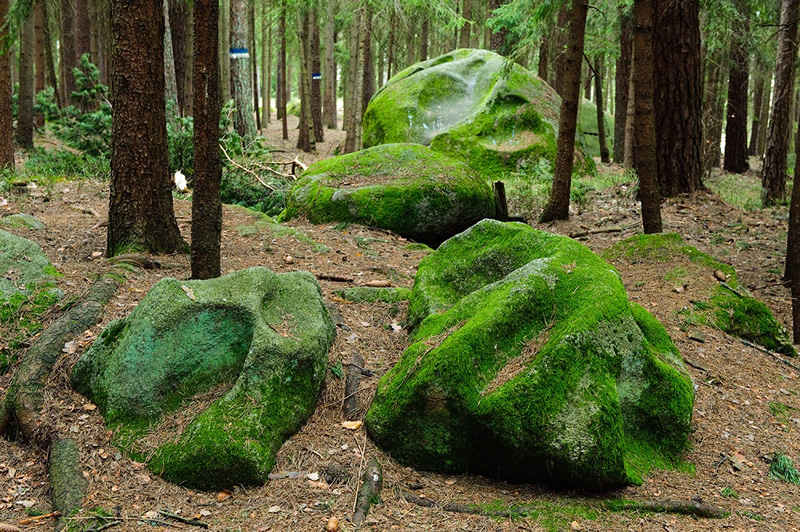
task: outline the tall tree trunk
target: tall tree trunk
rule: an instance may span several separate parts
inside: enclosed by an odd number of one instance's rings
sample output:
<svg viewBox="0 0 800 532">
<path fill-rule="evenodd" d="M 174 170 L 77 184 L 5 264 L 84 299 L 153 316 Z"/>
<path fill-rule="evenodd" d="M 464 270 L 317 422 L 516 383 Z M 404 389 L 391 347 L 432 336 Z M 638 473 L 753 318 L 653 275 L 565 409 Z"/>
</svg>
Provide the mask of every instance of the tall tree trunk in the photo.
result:
<svg viewBox="0 0 800 532">
<path fill-rule="evenodd" d="M 466 21 L 461 30 L 459 44 L 460 48 L 471 48 L 471 33 L 472 11 L 472 0 L 462 0 L 462 11 L 461 15 Z"/>
<path fill-rule="evenodd" d="M 256 131 L 260 132 L 262 128 L 261 123 L 261 118 L 259 100 L 258 71 L 258 58 L 256 42 L 255 6 L 255 2 L 253 1 L 248 4 L 248 22 L 249 46 L 251 57 L 250 61 L 252 81 L 252 92 L 253 108 L 255 116 L 255 123 Z"/>
<path fill-rule="evenodd" d="M 564 61 L 563 90 L 557 144 L 556 160 L 553 181 L 548 202 L 539 218 L 539 222 L 547 222 L 559 219 L 567 219 L 569 214 L 569 204 L 575 140 L 578 111 L 580 105 L 581 71 L 584 49 L 585 27 L 588 7 L 584 0 L 572 0 L 568 15 L 569 22 L 567 48 Z"/>
<path fill-rule="evenodd" d="M 605 127 L 605 119 L 603 89 L 603 82 L 605 73 L 604 58 L 604 54 L 599 54 L 595 61 L 595 97 L 597 113 L 598 131 L 598 136 L 601 159 L 603 163 L 611 164 L 610 155 L 607 142 Z"/>
<path fill-rule="evenodd" d="M 768 126 L 768 120 L 771 113 L 771 93 L 770 88 L 772 85 L 772 75 L 768 75 L 766 79 L 766 86 L 763 97 L 763 101 L 759 120 L 760 124 L 759 130 L 757 150 L 757 155 L 759 158 L 763 158 L 765 154 L 767 140 Z"/>
<path fill-rule="evenodd" d="M 727 116 L 725 135 L 726 141 L 723 166 L 726 171 L 733 173 L 745 173 L 749 168 L 747 149 L 747 125 L 749 74 L 749 56 L 747 48 L 747 41 L 750 32 L 749 17 L 749 9 L 744 0 L 737 0 L 736 6 L 740 19 L 741 27 L 735 28 L 731 53 L 731 66 L 729 74 Z"/>
<path fill-rule="evenodd" d="M 723 97 L 722 82 L 724 75 L 722 64 L 723 58 L 723 52 L 718 50 L 711 55 L 711 59 L 708 63 L 704 98 L 703 121 L 705 125 L 704 138 L 703 164 L 704 174 L 710 172 L 712 168 L 718 168 L 720 164 L 722 128 L 725 101 Z"/>
<path fill-rule="evenodd" d="M 73 0 L 75 13 L 75 41 L 76 65 L 80 65 L 80 59 L 83 55 L 91 52 L 90 38 L 91 30 L 88 8 L 88 0 Z"/>
<path fill-rule="evenodd" d="M 6 48 L 0 48 L 0 168 L 14 169 L 13 121 L 12 108 L 12 95 L 11 72 L 10 50 Z M 10 0 L 0 0 L 0 20 L 5 20 L 9 7 Z M 5 42 L 8 37 L 8 30 L 6 25 L 0 25 L 0 42 Z"/>
<path fill-rule="evenodd" d="M 756 75 L 756 85 L 753 97 L 753 115 L 751 121 L 751 130 L 750 139 L 747 152 L 747 156 L 756 156 L 758 153 L 758 141 L 762 115 L 762 110 L 764 106 L 764 99 L 766 80 L 763 74 Z"/>
<path fill-rule="evenodd" d="M 557 25 L 555 30 L 554 43 L 555 52 L 554 55 L 554 82 L 553 87 L 558 94 L 563 97 L 565 70 L 566 53 L 565 48 L 567 44 L 567 38 L 565 28 L 568 22 L 569 13 L 566 1 L 559 10 L 557 20 Z"/>
<path fill-rule="evenodd" d="M 660 207 L 658 169 L 656 157 L 656 134 L 654 100 L 653 15 L 652 0 L 635 0 L 633 8 L 634 14 L 634 25 L 633 60 L 636 64 L 633 68 L 635 95 L 636 116 L 635 121 L 636 167 L 639 180 L 639 190 L 642 206 L 643 231 L 647 234 L 662 232 L 662 225 Z"/>
<path fill-rule="evenodd" d="M 47 2 L 42 2 L 44 9 L 44 19 L 43 23 L 44 37 L 44 44 L 46 76 L 46 84 L 54 89 L 54 95 L 58 106 L 62 105 L 61 94 L 59 87 L 58 80 L 55 69 L 55 62 L 53 54 L 53 46 L 54 40 L 50 28 L 50 8 Z M 0 157 L 1 162 L 3 157 Z M 0 41 L 2 41 L 1 36 Z"/>
<path fill-rule="evenodd" d="M 101 71 L 101 77 L 104 85 L 111 86 L 112 84 L 111 78 L 112 62 L 112 42 L 113 40 L 111 28 L 111 7 L 110 2 L 100 1 L 98 4 L 98 16 L 101 25 L 100 38 L 102 53 L 102 58 L 104 65 Z"/>
<path fill-rule="evenodd" d="M 356 151 L 357 147 L 357 142 L 358 114 L 361 108 L 359 96 L 361 85 L 359 82 L 359 42 L 361 22 L 360 21 L 360 11 L 354 15 L 351 26 L 350 37 L 350 56 L 348 68 L 347 91 L 346 97 L 347 101 L 344 126 L 346 130 L 345 143 L 343 153 L 349 153 Z"/>
<path fill-rule="evenodd" d="M 771 112 L 762 178 L 762 205 L 769 206 L 784 200 L 786 195 L 787 158 L 790 134 L 795 64 L 797 53 L 798 14 L 800 14 L 800 0 L 783 0 L 781 8 L 780 23 L 772 108 Z"/>
<path fill-rule="evenodd" d="M 227 104 L 232 98 L 231 85 L 231 67 L 230 50 L 231 46 L 230 35 L 230 20 L 231 0 L 221 0 L 219 18 L 219 35 L 220 65 L 219 70 L 220 76 L 220 96 L 223 105 Z"/>
<path fill-rule="evenodd" d="M 61 12 L 61 31 L 59 51 L 60 51 L 60 65 L 62 80 L 60 85 L 63 91 L 62 98 L 63 105 L 69 105 L 72 93 L 76 90 L 75 80 L 72 70 L 76 65 L 75 30 L 75 15 L 72 0 L 60 0 Z"/>
<path fill-rule="evenodd" d="M 174 51 L 172 43 L 171 29 L 169 13 L 169 0 L 163 0 L 164 39 L 164 65 L 165 87 L 165 96 L 168 107 L 167 120 L 171 119 L 180 114 L 174 56 Z"/>
<path fill-rule="evenodd" d="M 282 136 L 283 140 L 288 140 L 288 120 L 286 108 L 287 102 L 287 76 L 286 59 L 287 55 L 286 26 L 286 0 L 280 0 L 281 4 L 280 15 L 280 24 L 279 29 L 281 45 L 279 59 L 279 68 L 280 76 L 278 89 L 280 93 L 280 101 L 278 110 L 282 121 Z"/>
<path fill-rule="evenodd" d="M 550 43 L 549 33 L 544 35 L 540 43 L 538 57 L 537 76 L 546 82 L 548 78 L 549 59 Z"/>
<path fill-rule="evenodd" d="M 427 60 L 428 56 L 429 29 L 429 22 L 426 17 L 422 22 L 420 34 L 420 42 L 419 61 L 423 61 Z"/>
<path fill-rule="evenodd" d="M 629 88 L 628 88 L 631 69 L 632 35 L 631 27 L 632 23 L 631 17 L 623 14 L 623 10 L 620 7 L 620 55 L 616 61 L 615 82 L 615 95 L 614 114 L 615 118 L 614 129 L 614 161 L 618 163 L 624 161 L 626 137 L 626 124 Z"/>
<path fill-rule="evenodd" d="M 91 30 L 89 38 L 89 47 L 90 59 L 100 70 L 103 66 L 100 48 L 100 25 L 98 7 L 98 2 L 101 0 L 88 0 L 87 3 L 88 8 L 89 26 Z"/>
<path fill-rule="evenodd" d="M 623 163 L 626 169 L 636 169 L 635 145 L 636 135 L 635 125 L 636 121 L 636 108 L 635 101 L 636 97 L 635 76 L 635 65 L 633 61 L 633 47 L 631 50 L 631 60 L 627 91 L 628 94 L 627 103 L 625 125 L 625 133 Z"/>
<path fill-rule="evenodd" d="M 187 3 L 185 15 L 185 52 L 183 85 L 182 86 L 182 108 L 184 116 L 194 116 L 193 94 L 194 42 L 195 37 L 194 28 L 194 3 Z M 215 29 L 218 25 L 218 10 L 214 24 Z M 216 38 L 213 42 L 217 43 Z"/>
<path fill-rule="evenodd" d="M 256 136 L 256 127 L 253 114 L 252 96 L 253 92 L 251 82 L 249 45 L 248 6 L 248 0 L 231 0 L 230 19 L 231 78 L 232 92 L 236 110 L 234 114 L 234 127 L 239 135 L 250 140 Z"/>
<path fill-rule="evenodd" d="M 187 40 L 187 35 L 189 31 L 187 24 L 187 9 L 191 4 L 184 0 L 168 0 L 169 16 L 165 21 L 166 25 L 169 29 L 173 55 L 173 67 L 175 74 L 175 82 L 178 107 L 182 116 L 187 114 L 185 111 L 186 104 L 184 87 L 186 78 L 187 63 L 186 59 L 187 53 L 186 48 L 190 45 Z"/>
<path fill-rule="evenodd" d="M 396 27 L 397 23 L 396 20 L 397 16 L 393 8 L 390 19 L 387 52 L 387 81 L 392 78 L 394 65 L 396 57 L 395 54 Z"/>
<path fill-rule="evenodd" d="M 195 37 L 193 59 L 193 86 L 197 88 L 193 93 L 194 125 L 194 167 L 195 171 L 192 207 L 192 236 L 191 259 L 192 277 L 198 279 L 216 278 L 221 274 L 220 259 L 220 248 L 222 221 L 220 190 L 222 170 L 219 146 L 219 117 L 220 113 L 218 33 L 219 6 L 218 0 L 193 0 L 194 30 Z"/>
<path fill-rule="evenodd" d="M 33 149 L 33 106 L 34 74 L 34 13 L 30 11 L 20 28 L 19 96 L 16 135 L 16 141 L 24 149 Z"/>
<path fill-rule="evenodd" d="M 325 54 L 324 85 L 323 120 L 326 126 L 330 129 L 337 129 L 337 106 L 335 86 L 336 70 L 334 51 L 335 31 L 334 18 L 335 14 L 334 10 L 335 8 L 333 0 L 325 3 L 326 7 L 325 38 Z M 394 24 L 394 13 L 393 11 L 391 24 Z"/>
<path fill-rule="evenodd" d="M 490 49 L 500 54 L 506 54 L 506 40 L 508 32 L 504 27 L 502 30 L 492 32 L 490 42 Z M 489 0 L 489 10 L 492 12 L 500 7 L 504 4 L 504 0 Z M 547 76 L 541 79 L 548 79 Z M 493 12 L 490 17 L 494 16 Z"/>
<path fill-rule="evenodd" d="M 362 117 L 375 91 L 375 79 L 373 67 L 373 60 L 371 39 L 372 31 L 372 11 L 368 3 L 364 14 L 361 38 L 361 62 L 363 71 L 360 112 L 358 118 L 359 126 Z"/>
<path fill-rule="evenodd" d="M 262 3 L 262 30 L 261 34 L 262 38 L 262 53 L 261 57 L 262 77 L 261 95 L 262 103 L 262 115 L 263 127 L 266 128 L 271 121 L 271 94 L 272 72 L 272 15 L 271 11 L 266 3 Z"/>
<path fill-rule="evenodd" d="M 786 277 L 790 282 L 792 306 L 793 336 L 793 342 L 796 344 L 800 343 L 800 276 L 795 273 L 800 271 L 800 246 L 796 243 L 800 241 L 800 186 L 793 187 L 791 200 L 787 241 L 786 272 Z M 800 168 L 796 163 L 795 168 L 795 176 Z"/>
<path fill-rule="evenodd" d="M 163 44 L 164 38 L 163 0 L 112 0 L 111 28 L 113 37 L 113 65 L 125 65 L 125 68 L 115 68 L 112 77 L 112 96 L 111 179 L 108 222 L 107 257 L 133 250 L 169 253 L 185 249 L 186 245 L 181 236 L 174 215 L 168 162 L 165 109 Z"/>
<path fill-rule="evenodd" d="M 309 19 L 310 43 L 309 47 L 310 55 L 310 60 L 309 67 L 311 72 L 309 77 L 310 89 L 310 108 L 313 125 L 315 141 L 320 142 L 324 140 L 324 135 L 322 115 L 321 60 L 320 39 L 319 23 L 317 13 L 316 3 L 310 8 Z"/>
<path fill-rule="evenodd" d="M 653 34 L 654 70 L 654 96 L 659 187 L 662 196 L 670 197 L 682 193 L 690 193 L 702 189 L 702 126 L 701 122 L 702 102 L 702 85 L 700 55 L 699 0 L 673 0 L 668 2 L 658 2 L 654 4 Z"/>
<path fill-rule="evenodd" d="M 298 47 L 300 58 L 300 70 L 299 74 L 298 87 L 300 94 L 300 112 L 298 128 L 298 137 L 296 147 L 306 152 L 310 152 L 312 144 L 314 140 L 313 127 L 313 122 L 310 111 L 310 91 L 305 90 L 307 86 L 306 79 L 308 76 L 309 52 L 309 19 L 308 15 L 309 7 L 304 7 L 299 10 L 298 17 Z"/>
<path fill-rule="evenodd" d="M 46 68 L 45 53 L 44 22 L 45 0 L 34 0 L 33 8 L 34 24 L 34 58 L 35 67 L 34 94 L 37 94 L 45 89 L 45 74 Z M 39 112 L 34 115 L 34 126 L 40 129 L 44 124 L 44 118 L 43 113 Z"/>
</svg>

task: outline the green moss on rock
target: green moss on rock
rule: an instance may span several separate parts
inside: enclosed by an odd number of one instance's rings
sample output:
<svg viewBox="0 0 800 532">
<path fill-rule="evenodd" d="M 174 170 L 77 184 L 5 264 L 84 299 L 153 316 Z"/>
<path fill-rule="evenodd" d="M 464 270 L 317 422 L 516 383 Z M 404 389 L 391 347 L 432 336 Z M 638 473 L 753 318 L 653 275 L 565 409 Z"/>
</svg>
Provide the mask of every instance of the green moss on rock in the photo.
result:
<svg viewBox="0 0 800 532">
<path fill-rule="evenodd" d="M 327 353 L 336 332 L 315 279 L 305 271 L 277 275 L 264 268 L 253 268 L 208 281 L 183 281 L 168 278 L 157 283 L 128 317 L 110 324 L 78 362 L 73 373 L 73 386 L 99 406 L 108 424 L 117 429 L 117 443 L 146 460 L 150 469 L 168 480 L 199 489 L 218 489 L 239 485 L 259 485 L 266 481 L 280 446 L 311 414 L 325 374 Z M 222 389 L 222 395 L 199 413 L 190 407 L 197 397 Z M 169 417 L 177 412 L 191 421 L 180 431 Z M 168 440 L 154 443 L 149 435 L 164 432 L 172 435 Z"/>
<path fill-rule="evenodd" d="M 357 303 L 373 303 L 377 302 L 390 303 L 394 303 L 408 300 L 410 296 L 411 290 L 407 288 L 397 287 L 355 287 L 336 291 L 335 295 L 345 300 Z"/>
<path fill-rule="evenodd" d="M 313 223 L 340 222 L 356 223 L 390 230 L 402 236 L 435 245 L 484 218 L 494 216 L 495 208 L 493 194 L 487 183 L 465 164 L 417 144 L 388 144 L 317 162 L 304 173 L 290 192 L 287 202 L 287 209 L 281 214 L 280 221 L 304 215 Z"/>
<path fill-rule="evenodd" d="M 600 157 L 600 153 L 597 114 L 597 109 L 596 104 L 588 100 L 584 99 L 579 112 L 579 122 L 585 141 L 585 151 L 591 157 Z M 613 152 L 614 138 L 614 119 L 612 114 L 606 111 L 604 115 L 605 134 L 608 148 L 610 152 Z"/>
<path fill-rule="evenodd" d="M 413 341 L 396 366 L 382 378 L 366 418 L 368 431 L 377 444 L 405 465 L 448 473 L 470 471 L 505 479 L 598 489 L 639 482 L 650 467 L 677 465 L 687 444 L 693 405 L 692 383 L 679 354 L 663 327 L 648 312 L 630 303 L 616 271 L 586 247 L 570 239 L 542 232 L 523 224 L 485 220 L 449 240 L 420 263 L 408 310 Z"/>
<path fill-rule="evenodd" d="M 378 90 L 370 102 L 363 119 L 363 139 L 365 148 L 390 143 L 412 142 L 428 145 L 435 150 L 463 160 L 486 177 L 494 178 L 545 158 L 554 165 L 560 100 L 553 89 L 527 70 L 495 53 L 485 50 L 459 49 L 439 57 L 415 64 L 397 74 Z M 592 159 L 582 155 L 581 144 L 585 143 L 579 131 L 577 144 L 580 160 L 575 172 L 595 173 Z"/>
<path fill-rule="evenodd" d="M 753 297 L 746 288 L 740 284 L 734 268 L 684 243 L 679 234 L 639 235 L 623 240 L 604 252 L 604 257 L 611 260 L 674 262 L 686 261 L 666 272 L 664 279 L 671 282 L 691 282 L 693 286 L 694 309 L 689 311 L 695 322 L 712 324 L 728 334 L 756 343 L 772 351 L 793 356 L 797 355 L 786 329 L 763 303 Z M 714 274 L 718 269 L 728 278 L 724 283 L 719 282 Z M 701 283 L 692 282 L 697 279 L 703 279 Z"/>
<path fill-rule="evenodd" d="M 13 214 L 0 218 L 0 226 L 11 228 L 21 228 L 35 230 L 40 230 L 46 228 L 45 224 L 33 216 L 26 214 Z"/>
</svg>

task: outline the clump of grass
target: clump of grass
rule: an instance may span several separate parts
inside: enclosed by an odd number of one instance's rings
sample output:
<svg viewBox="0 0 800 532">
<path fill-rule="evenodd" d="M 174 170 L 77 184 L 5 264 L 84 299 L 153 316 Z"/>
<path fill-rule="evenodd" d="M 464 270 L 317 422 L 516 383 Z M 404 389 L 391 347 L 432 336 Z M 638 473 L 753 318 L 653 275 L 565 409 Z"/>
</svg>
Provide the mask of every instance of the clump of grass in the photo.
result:
<svg viewBox="0 0 800 532">
<path fill-rule="evenodd" d="M 737 491 L 729 486 L 727 486 L 721 490 L 721 494 L 723 497 L 730 498 L 739 498 L 739 495 Z"/>
<path fill-rule="evenodd" d="M 792 460 L 782 453 L 776 452 L 769 465 L 769 477 L 772 479 L 792 483 L 790 484 L 800 485 L 800 474 L 794 466 Z"/>
</svg>

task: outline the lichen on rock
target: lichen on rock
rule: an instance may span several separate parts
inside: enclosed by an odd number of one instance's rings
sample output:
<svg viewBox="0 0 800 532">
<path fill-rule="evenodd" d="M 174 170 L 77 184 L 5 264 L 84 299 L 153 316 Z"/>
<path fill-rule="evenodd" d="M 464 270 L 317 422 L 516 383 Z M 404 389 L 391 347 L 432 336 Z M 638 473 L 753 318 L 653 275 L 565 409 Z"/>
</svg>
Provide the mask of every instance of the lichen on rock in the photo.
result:
<svg viewBox="0 0 800 532">
<path fill-rule="evenodd" d="M 412 142 L 427 145 L 433 149 L 464 161 L 487 178 L 499 178 L 503 173 L 513 171 L 544 158 L 554 165 L 560 106 L 560 99 L 554 90 L 528 70 L 489 50 L 459 49 L 438 57 L 412 65 L 388 80 L 371 99 L 363 117 L 363 140 L 365 148 L 388 143 Z M 580 173 L 595 173 L 594 163 L 583 151 L 585 140 L 579 130 L 576 142 L 578 159 L 575 170 Z"/>
<path fill-rule="evenodd" d="M 402 236 L 428 244 L 435 245 L 484 218 L 495 216 L 494 195 L 486 181 L 463 163 L 417 144 L 388 144 L 317 162 L 307 169 L 292 189 L 287 199 L 287 209 L 279 216 L 281 221 L 304 215 L 313 223 L 348 222 L 390 230 Z"/>
<path fill-rule="evenodd" d="M 130 315 L 109 325 L 75 366 L 72 385 L 99 406 L 109 426 L 116 430 L 116 443 L 147 463 L 152 471 L 173 482 L 200 489 L 220 489 L 237 485 L 257 485 L 266 482 L 281 444 L 311 415 L 324 377 L 328 352 L 336 332 L 315 278 L 304 271 L 277 275 L 259 266 L 207 281 L 181 281 L 166 278 L 157 283 Z"/>
<path fill-rule="evenodd" d="M 449 473 L 469 471 L 509 480 L 598 489 L 640 482 L 649 468 L 679 466 L 688 442 L 693 402 L 692 382 L 679 354 L 662 325 L 642 308 L 630 303 L 616 271 L 586 247 L 570 239 L 531 229 L 528 225 L 485 220 L 449 240 L 421 262 L 409 306 L 410 345 L 396 366 L 382 378 L 366 418 L 369 433 L 377 444 L 402 463 L 418 468 Z"/>
</svg>

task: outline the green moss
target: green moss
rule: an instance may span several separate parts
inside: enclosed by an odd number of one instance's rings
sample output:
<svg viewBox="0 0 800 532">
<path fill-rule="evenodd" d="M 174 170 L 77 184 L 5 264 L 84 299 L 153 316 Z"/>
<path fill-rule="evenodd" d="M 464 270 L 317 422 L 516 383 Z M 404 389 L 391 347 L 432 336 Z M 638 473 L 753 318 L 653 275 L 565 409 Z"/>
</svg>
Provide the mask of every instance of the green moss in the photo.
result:
<svg viewBox="0 0 800 532">
<path fill-rule="evenodd" d="M 596 104 L 583 98 L 579 113 L 579 123 L 585 139 L 586 145 L 585 151 L 589 157 L 600 157 L 600 152 L 598 131 L 597 110 Z M 614 117 L 607 110 L 604 114 L 606 140 L 609 151 L 613 153 L 614 135 Z"/>
<path fill-rule="evenodd" d="M 45 228 L 45 224 L 34 217 L 26 214 L 13 214 L 0 218 L 0 227 L 19 228 L 35 230 L 40 230 Z"/>
<path fill-rule="evenodd" d="M 73 386 L 99 405 L 108 424 L 115 429 L 115 443 L 148 463 L 153 472 L 175 482 L 202 489 L 218 489 L 239 484 L 250 485 L 265 483 L 278 448 L 311 414 L 326 370 L 327 355 L 335 330 L 314 277 L 305 272 L 277 275 L 263 268 L 253 268 L 208 281 L 179 281 L 171 279 L 160 280 L 127 318 L 111 323 L 76 364 L 73 374 Z M 177 430 L 167 417 L 180 410 L 190 423 L 165 443 L 148 443 L 147 434 Z M 187 409 L 201 395 L 216 391 L 223 394 L 200 413 Z"/>
<path fill-rule="evenodd" d="M 643 309 L 630 305 L 616 270 L 578 243 L 519 224 L 484 221 L 448 241 L 421 262 L 408 309 L 412 343 L 395 366 L 380 382 L 366 418 L 369 434 L 398 461 L 421 468 L 452 473 L 470 471 L 509 479 L 598 488 L 640 482 L 648 467 L 675 466 L 685 450 L 693 402 L 691 382 L 677 351 L 662 326 Z"/>
<path fill-rule="evenodd" d="M 292 237 L 299 243 L 308 245 L 315 253 L 327 253 L 331 249 L 323 244 L 317 242 L 304 233 L 294 228 L 282 224 L 278 222 L 273 218 L 261 212 L 246 207 L 231 205 L 230 208 L 234 209 L 238 209 L 254 218 L 253 225 L 239 227 L 249 227 L 244 231 L 249 233 L 251 228 L 255 228 L 257 232 L 262 228 L 278 238 Z"/>
<path fill-rule="evenodd" d="M 312 223 L 342 222 L 355 223 L 391 230 L 403 236 L 435 245 L 479 220 L 494 215 L 494 200 L 490 187 L 464 164 L 417 144 L 390 144 L 324 160 L 314 164 L 306 171 L 291 191 L 287 203 L 287 208 L 279 218 L 281 222 L 304 214 Z"/>
<path fill-rule="evenodd" d="M 673 267 L 663 278 L 672 282 L 690 282 L 695 278 L 715 279 L 715 271 L 721 271 L 728 279 L 723 283 L 719 283 L 706 293 L 693 297 L 694 308 L 691 314 L 692 323 L 712 324 L 727 333 L 761 345 L 770 350 L 792 356 L 796 353 L 786 330 L 763 303 L 752 297 L 739 282 L 734 268 L 684 243 L 678 234 L 636 235 L 619 242 L 604 252 L 603 256 L 609 260 L 625 260 L 634 264 L 642 261 L 661 262 L 688 260 L 690 264 Z"/>
<path fill-rule="evenodd" d="M 410 296 L 411 290 L 407 288 L 397 287 L 355 287 L 336 291 L 335 295 L 345 300 L 357 303 L 373 303 L 377 302 L 390 303 L 394 303 L 408 300 Z"/>
</svg>

